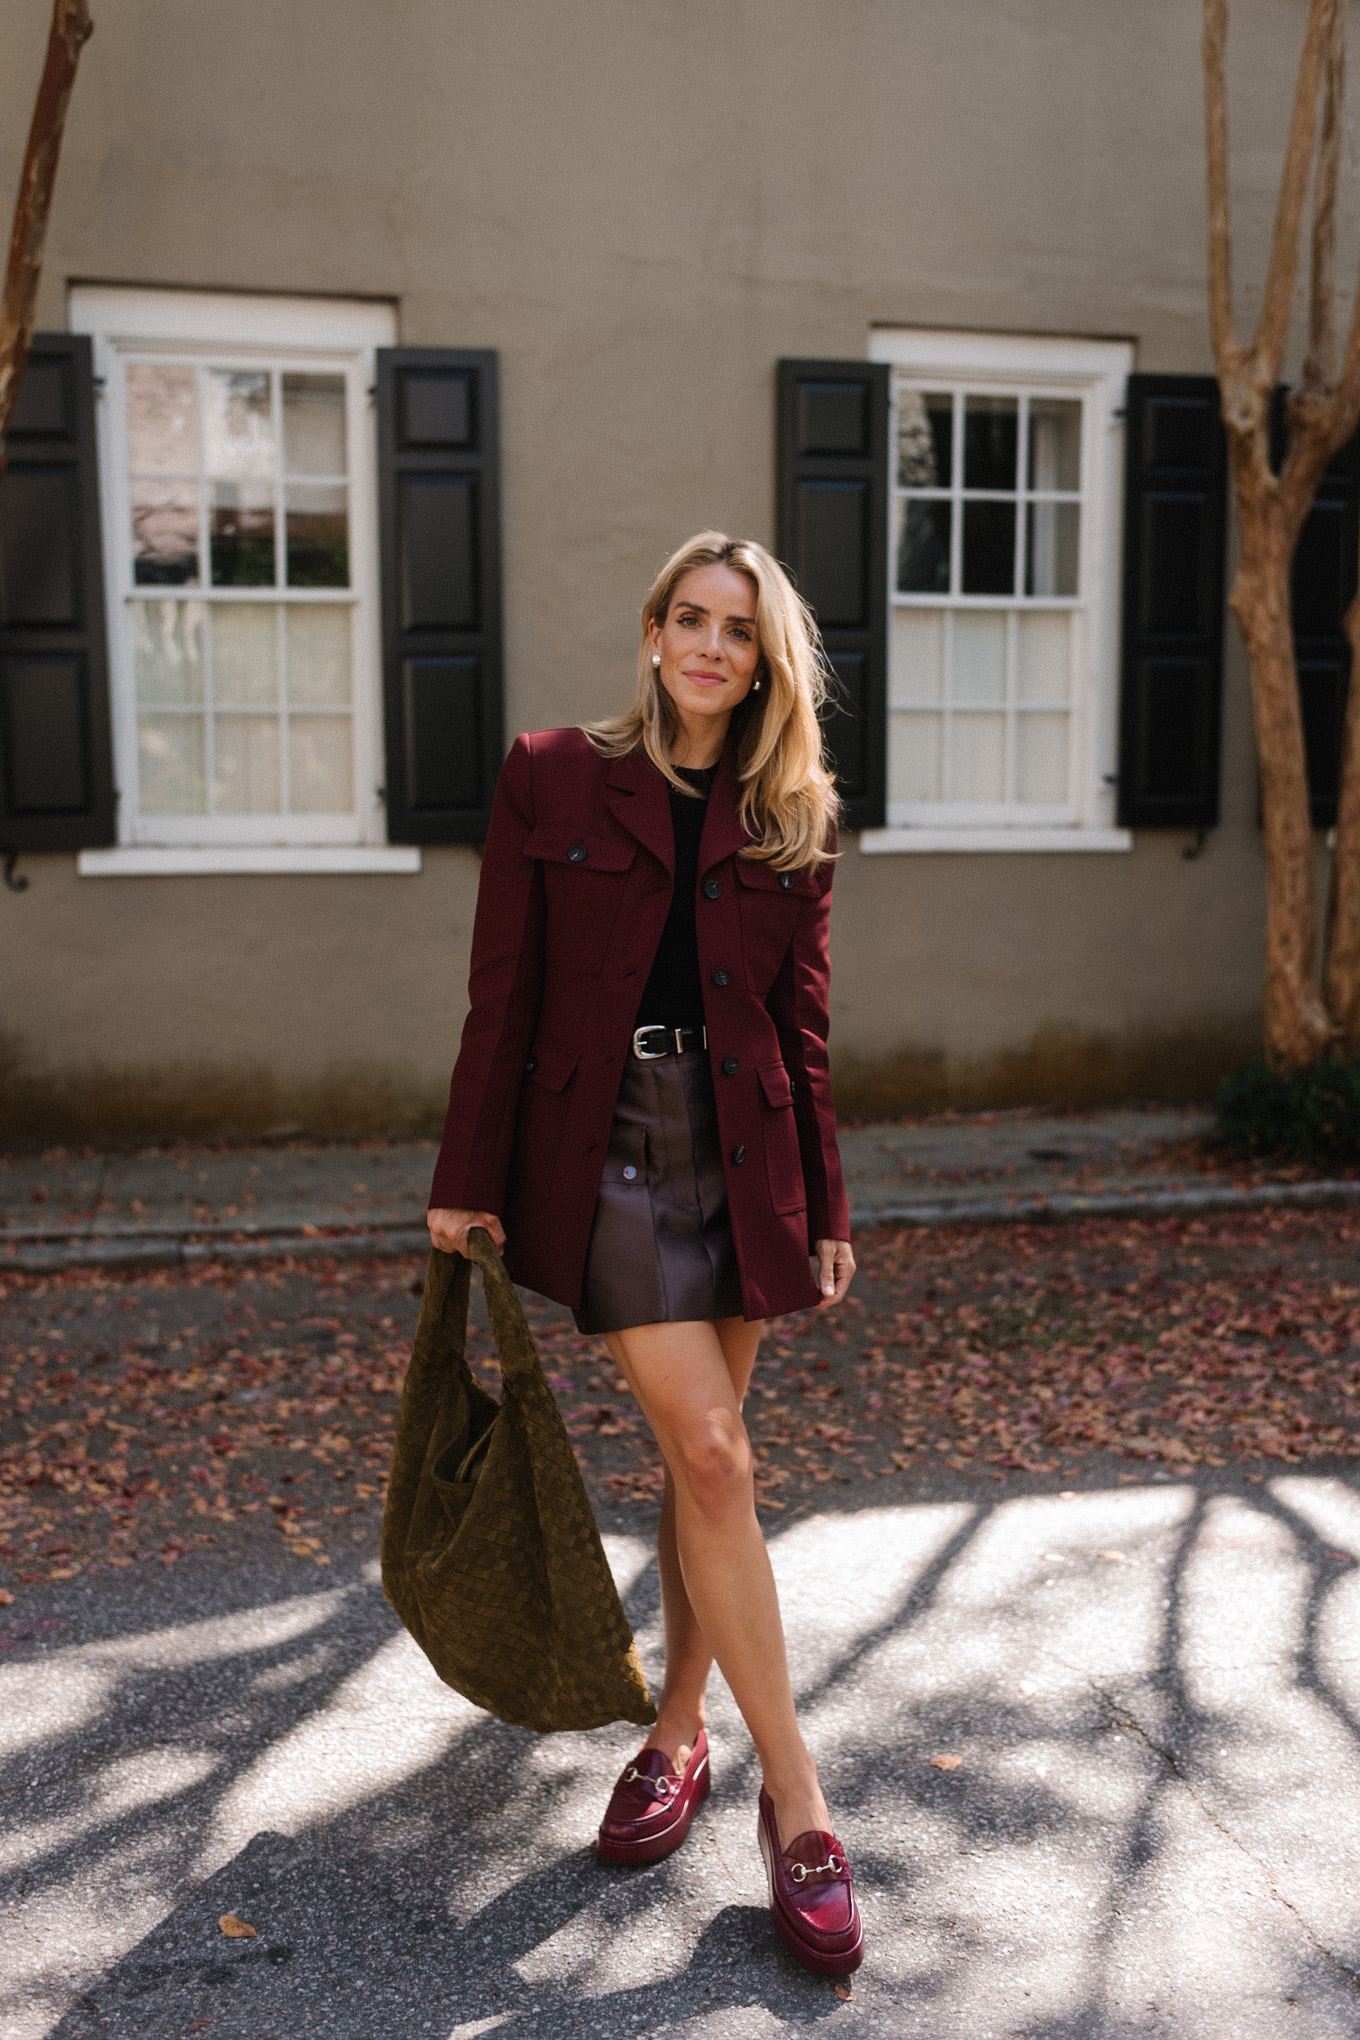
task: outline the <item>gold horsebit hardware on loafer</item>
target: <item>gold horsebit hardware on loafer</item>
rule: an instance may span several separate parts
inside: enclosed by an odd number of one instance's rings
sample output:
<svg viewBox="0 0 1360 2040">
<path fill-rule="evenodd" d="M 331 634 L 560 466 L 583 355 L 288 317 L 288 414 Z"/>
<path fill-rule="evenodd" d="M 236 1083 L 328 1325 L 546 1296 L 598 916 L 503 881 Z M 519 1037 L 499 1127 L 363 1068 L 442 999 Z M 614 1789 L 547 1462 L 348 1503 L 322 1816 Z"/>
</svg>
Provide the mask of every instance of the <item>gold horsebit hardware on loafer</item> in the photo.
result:
<svg viewBox="0 0 1360 2040">
<path fill-rule="evenodd" d="M 809 1878 L 825 1874 L 836 1876 L 842 1875 L 846 1867 L 843 1860 L 832 1854 L 824 1864 L 809 1867 L 800 1862 L 790 1865 L 790 1876 L 800 1885 Z"/>
<path fill-rule="evenodd" d="M 639 1772 L 635 1765 L 630 1767 L 624 1778 L 624 1783 L 638 1782 L 651 1788 L 658 1799 L 668 1799 L 683 1781 L 678 1777 L 673 1775 L 669 1778 L 658 1779 L 650 1775 Z"/>
</svg>

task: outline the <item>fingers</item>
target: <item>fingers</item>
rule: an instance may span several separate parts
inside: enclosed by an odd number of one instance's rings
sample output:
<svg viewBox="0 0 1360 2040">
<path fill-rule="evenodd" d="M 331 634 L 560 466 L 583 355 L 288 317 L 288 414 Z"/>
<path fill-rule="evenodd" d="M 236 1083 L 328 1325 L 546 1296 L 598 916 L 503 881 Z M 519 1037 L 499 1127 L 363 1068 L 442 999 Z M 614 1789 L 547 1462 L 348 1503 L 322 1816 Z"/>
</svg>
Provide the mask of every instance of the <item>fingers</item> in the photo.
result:
<svg viewBox="0 0 1360 2040">
<path fill-rule="evenodd" d="M 844 1241 L 820 1240 L 816 1243 L 818 1262 L 818 1285 L 822 1293 L 822 1307 L 830 1307 L 843 1299 L 855 1272 L 856 1263 L 849 1243 Z"/>
<path fill-rule="evenodd" d="M 502 1225 L 495 1213 L 433 1208 L 427 1212 L 427 1222 L 433 1246 L 440 1251 L 468 1256 L 468 1233 L 473 1226 L 481 1226 L 489 1233 L 498 1252 L 503 1252 L 506 1236 Z"/>
</svg>

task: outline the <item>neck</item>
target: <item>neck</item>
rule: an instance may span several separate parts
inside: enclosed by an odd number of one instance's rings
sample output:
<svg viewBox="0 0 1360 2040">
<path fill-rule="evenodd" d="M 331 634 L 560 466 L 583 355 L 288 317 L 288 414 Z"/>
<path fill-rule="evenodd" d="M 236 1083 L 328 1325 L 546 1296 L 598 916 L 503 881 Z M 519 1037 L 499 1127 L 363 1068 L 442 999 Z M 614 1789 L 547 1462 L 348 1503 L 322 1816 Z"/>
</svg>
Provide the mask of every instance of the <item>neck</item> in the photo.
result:
<svg viewBox="0 0 1360 2040">
<path fill-rule="evenodd" d="M 687 720 L 683 716 L 671 746 L 670 759 L 675 766 L 693 769 L 708 769 L 715 765 L 722 756 L 731 714 L 718 717 L 711 716 Z"/>
</svg>

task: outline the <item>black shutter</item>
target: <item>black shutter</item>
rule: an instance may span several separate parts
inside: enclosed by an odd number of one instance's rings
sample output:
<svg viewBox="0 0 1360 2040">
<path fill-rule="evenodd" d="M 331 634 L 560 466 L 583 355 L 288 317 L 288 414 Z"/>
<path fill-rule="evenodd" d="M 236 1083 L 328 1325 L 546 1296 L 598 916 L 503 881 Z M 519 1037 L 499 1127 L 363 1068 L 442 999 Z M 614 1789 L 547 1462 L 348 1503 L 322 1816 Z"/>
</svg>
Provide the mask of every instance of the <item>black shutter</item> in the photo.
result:
<svg viewBox="0 0 1360 2040">
<path fill-rule="evenodd" d="M 1121 825 L 1137 828 L 1208 828 L 1218 821 L 1227 462 L 1217 383 L 1212 377 L 1131 375 L 1128 383 L 1121 706 L 1118 816 Z"/>
<path fill-rule="evenodd" d="M 5 441 L 6 469 L 0 477 L 0 851 L 39 852 L 106 846 L 114 841 L 114 802 L 91 343 L 84 335 L 35 334 Z"/>
<path fill-rule="evenodd" d="M 840 683 L 839 698 L 828 705 L 825 740 L 841 796 L 843 826 L 852 830 L 881 826 L 885 820 L 887 707 L 889 368 L 883 364 L 785 359 L 778 366 L 777 485 L 777 551 L 815 613 L 829 660 Z"/>
<path fill-rule="evenodd" d="M 389 840 L 400 843 L 475 843 L 484 840 L 503 749 L 502 659 L 497 358 L 494 352 L 437 348 L 379 349 L 377 364 L 386 791 Z"/>
<path fill-rule="evenodd" d="M 1345 613 L 1356 592 L 1360 552 L 1360 436 L 1359 432 L 1334 457 L 1319 484 L 1296 549 L 1291 576 L 1291 610 L 1305 742 L 1311 820 L 1318 829 L 1334 826 L 1337 814 L 1342 733 L 1350 677 L 1351 651 L 1343 626 Z M 1272 410 L 1272 460 L 1278 472 L 1287 447 L 1286 389 L 1277 390 Z"/>
</svg>

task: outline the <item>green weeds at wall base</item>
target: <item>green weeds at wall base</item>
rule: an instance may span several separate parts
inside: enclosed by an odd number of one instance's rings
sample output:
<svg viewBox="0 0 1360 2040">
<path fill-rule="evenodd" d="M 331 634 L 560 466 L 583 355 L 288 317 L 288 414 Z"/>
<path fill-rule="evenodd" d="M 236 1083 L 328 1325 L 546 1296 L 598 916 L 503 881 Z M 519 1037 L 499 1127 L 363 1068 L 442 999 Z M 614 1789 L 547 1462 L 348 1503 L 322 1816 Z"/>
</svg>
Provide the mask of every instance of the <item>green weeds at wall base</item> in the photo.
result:
<svg viewBox="0 0 1360 2040">
<path fill-rule="evenodd" d="M 1219 1135 L 1228 1145 L 1246 1153 L 1288 1155 L 1315 1164 L 1360 1164 L 1360 1062 L 1320 1061 L 1293 1072 L 1278 1072 L 1259 1060 L 1245 1064 L 1222 1081 L 1214 1101 Z"/>
</svg>

